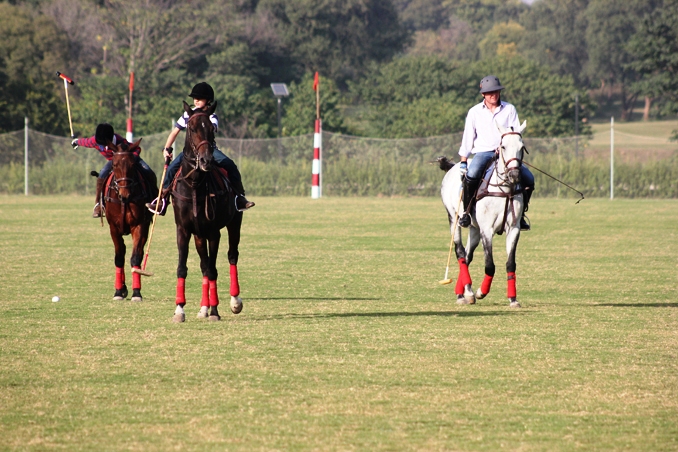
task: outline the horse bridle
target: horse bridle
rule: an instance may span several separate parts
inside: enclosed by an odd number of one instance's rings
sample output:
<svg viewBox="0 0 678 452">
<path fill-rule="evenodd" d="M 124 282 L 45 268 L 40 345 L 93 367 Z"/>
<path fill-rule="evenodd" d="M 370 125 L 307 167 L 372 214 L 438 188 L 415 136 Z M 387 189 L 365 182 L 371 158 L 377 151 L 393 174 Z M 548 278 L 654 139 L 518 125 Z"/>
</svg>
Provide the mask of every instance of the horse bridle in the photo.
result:
<svg viewBox="0 0 678 452">
<path fill-rule="evenodd" d="M 136 187 L 139 183 L 139 181 L 132 178 L 124 177 L 119 179 L 115 177 L 115 173 L 113 171 L 113 177 L 111 182 L 110 187 L 114 189 L 120 197 L 119 189 L 128 189 L 131 194 L 132 189 Z M 133 151 L 123 151 L 119 152 L 115 152 L 114 155 L 127 154 L 133 154 Z M 125 182 L 125 184 L 120 184 L 120 182 Z"/>
<path fill-rule="evenodd" d="M 519 151 L 521 157 L 515 157 L 508 160 L 509 161 L 505 160 L 503 151 L 504 147 L 501 143 L 503 142 L 503 138 L 508 135 L 518 135 L 522 138 L 522 134 L 519 132 L 512 131 L 501 134 L 500 145 L 496 151 L 504 166 L 504 171 L 500 174 L 497 168 L 495 166 L 495 170 L 499 179 L 505 184 L 507 178 L 506 174 L 509 170 L 508 165 L 512 162 L 517 160 L 519 169 L 522 164 L 523 152 L 527 150 L 524 145 Z"/>
<path fill-rule="evenodd" d="M 189 156 L 184 156 L 187 160 L 192 169 L 191 173 L 198 169 L 198 159 L 199 155 L 198 150 L 204 145 L 206 145 L 213 149 L 215 143 L 208 140 L 202 140 L 195 146 L 191 141 L 191 149 L 194 154 L 193 158 L 187 157 Z M 204 116 L 210 117 L 207 113 L 201 112 L 197 112 L 192 114 L 188 121 L 190 122 L 193 118 Z M 183 177 L 187 177 L 187 175 Z"/>
</svg>

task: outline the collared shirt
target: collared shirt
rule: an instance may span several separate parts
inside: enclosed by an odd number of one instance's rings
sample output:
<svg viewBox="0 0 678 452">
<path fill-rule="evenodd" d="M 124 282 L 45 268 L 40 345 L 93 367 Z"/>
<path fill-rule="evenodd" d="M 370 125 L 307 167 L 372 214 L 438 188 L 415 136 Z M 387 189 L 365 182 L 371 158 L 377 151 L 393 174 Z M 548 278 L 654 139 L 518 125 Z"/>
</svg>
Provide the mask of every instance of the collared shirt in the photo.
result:
<svg viewBox="0 0 678 452">
<path fill-rule="evenodd" d="M 112 160 L 114 151 L 105 146 L 98 144 L 95 139 L 95 136 L 87 138 L 80 138 L 77 142 L 78 146 L 97 149 L 107 160 Z M 119 135 L 120 134 L 115 133 L 112 142 L 114 145 L 123 144 L 130 146 L 130 144 L 126 139 Z M 131 150 L 134 154 L 138 156 L 141 151 L 141 147 L 136 148 Z"/>
<path fill-rule="evenodd" d="M 181 130 L 185 130 L 189 119 L 188 113 L 184 112 L 182 116 L 175 122 L 175 127 Z M 214 113 L 210 115 L 210 120 L 214 126 L 215 132 L 216 133 L 218 129 L 218 116 Z"/>
<path fill-rule="evenodd" d="M 517 129 L 520 125 L 518 115 L 515 108 L 512 104 L 501 101 L 499 106 L 493 114 L 483 101 L 470 109 L 467 115 L 463 137 L 459 152 L 459 156 L 466 157 L 473 153 L 492 151 L 496 150 L 501 144 L 501 134 L 495 124 L 495 120 L 501 126 L 505 128 L 512 128 Z"/>
</svg>

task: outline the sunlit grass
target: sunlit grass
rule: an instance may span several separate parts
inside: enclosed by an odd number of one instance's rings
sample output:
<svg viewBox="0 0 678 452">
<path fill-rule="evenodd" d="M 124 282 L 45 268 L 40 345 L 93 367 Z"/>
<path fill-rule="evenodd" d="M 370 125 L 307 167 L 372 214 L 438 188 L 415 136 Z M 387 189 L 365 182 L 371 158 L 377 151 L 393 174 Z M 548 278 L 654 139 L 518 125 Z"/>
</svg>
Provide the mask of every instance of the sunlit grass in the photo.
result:
<svg viewBox="0 0 678 452">
<path fill-rule="evenodd" d="M 454 285 L 441 286 L 449 243 L 447 220 L 440 200 L 433 198 L 257 198 L 257 207 L 246 213 L 241 248 L 240 272 L 244 311 L 236 317 L 223 308 L 221 323 L 196 320 L 201 282 L 197 254 L 190 250 L 186 324 L 173 324 L 176 251 L 172 214 L 157 221 L 148 267 L 156 275 L 143 280 L 144 303 L 113 302 L 113 248 L 107 229 L 90 217 L 91 200 L 83 197 L 0 197 L 0 263 L 4 271 L 0 315 L 0 449 L 39 450 L 480 450 L 558 450 L 591 449 L 671 450 L 678 448 L 678 301 L 676 293 L 678 202 L 638 200 L 533 200 L 530 212 L 534 230 L 521 236 L 518 254 L 518 297 L 524 308 L 511 311 L 505 297 L 503 237 L 497 238 L 497 275 L 490 295 L 475 306 L 458 307 L 454 302 Z M 220 260 L 221 301 L 228 301 L 228 267 L 224 240 Z M 470 271 L 477 284 L 482 278 L 482 256 L 479 251 Z"/>
</svg>

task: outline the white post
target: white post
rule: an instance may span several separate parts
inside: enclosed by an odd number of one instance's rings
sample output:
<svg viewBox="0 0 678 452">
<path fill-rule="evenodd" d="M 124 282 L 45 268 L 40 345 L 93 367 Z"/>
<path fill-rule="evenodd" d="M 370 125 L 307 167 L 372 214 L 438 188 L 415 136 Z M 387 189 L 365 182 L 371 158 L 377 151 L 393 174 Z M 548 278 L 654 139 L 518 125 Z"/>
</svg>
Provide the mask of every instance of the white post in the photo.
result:
<svg viewBox="0 0 678 452">
<path fill-rule="evenodd" d="M 611 124 L 610 147 L 610 200 L 614 199 L 614 117 L 611 117 Z"/>
<path fill-rule="evenodd" d="M 24 142 L 25 141 L 25 180 L 25 196 L 29 196 L 29 169 L 28 146 L 28 126 L 29 122 L 28 117 L 25 117 Z"/>
<path fill-rule="evenodd" d="M 322 119 L 320 122 L 320 137 L 319 158 L 319 166 L 318 170 L 319 172 L 319 176 L 318 193 L 319 197 L 322 197 L 322 178 L 323 180 L 322 171 L 322 148 L 323 150 L 322 141 Z"/>
</svg>

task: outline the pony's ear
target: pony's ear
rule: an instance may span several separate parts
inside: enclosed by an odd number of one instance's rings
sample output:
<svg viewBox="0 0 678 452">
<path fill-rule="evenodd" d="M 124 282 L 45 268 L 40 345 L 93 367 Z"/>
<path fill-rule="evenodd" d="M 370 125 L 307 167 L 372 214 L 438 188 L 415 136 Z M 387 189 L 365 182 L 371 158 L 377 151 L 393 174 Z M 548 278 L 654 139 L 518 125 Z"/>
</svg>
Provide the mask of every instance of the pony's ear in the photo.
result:
<svg viewBox="0 0 678 452">
<path fill-rule="evenodd" d="M 506 129 L 499 125 L 495 118 L 494 123 L 495 125 L 499 131 L 502 135 L 508 131 L 510 130 Z"/>
<path fill-rule="evenodd" d="M 523 132 L 526 128 L 526 120 L 524 120 L 520 127 L 519 126 L 518 132 L 522 134 Z"/>
<path fill-rule="evenodd" d="M 107 140 L 107 144 L 105 145 L 109 148 L 108 149 L 114 150 L 114 152 L 115 152 L 119 151 L 119 147 L 112 142 L 113 141 Z"/>
<path fill-rule="evenodd" d="M 209 115 L 212 115 L 216 109 L 217 105 L 217 101 L 215 100 L 212 106 L 209 107 L 206 113 Z"/>
<path fill-rule="evenodd" d="M 189 105 L 189 104 L 184 101 L 183 102 L 184 111 L 189 115 L 189 118 L 193 113 L 193 111 Z"/>
<path fill-rule="evenodd" d="M 130 149 L 134 149 L 138 147 L 139 147 L 139 145 L 142 140 L 142 138 L 140 138 L 130 146 Z"/>
</svg>

